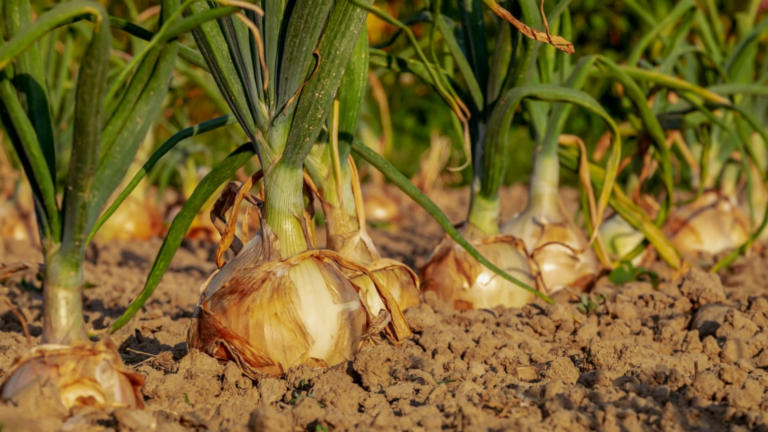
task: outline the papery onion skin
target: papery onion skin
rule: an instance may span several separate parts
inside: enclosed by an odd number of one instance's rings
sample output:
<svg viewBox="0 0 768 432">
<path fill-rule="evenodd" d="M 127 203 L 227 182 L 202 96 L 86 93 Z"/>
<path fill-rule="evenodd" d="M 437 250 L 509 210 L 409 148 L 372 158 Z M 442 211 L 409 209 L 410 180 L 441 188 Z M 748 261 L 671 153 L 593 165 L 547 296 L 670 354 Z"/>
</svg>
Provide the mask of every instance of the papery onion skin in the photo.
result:
<svg viewBox="0 0 768 432">
<path fill-rule="evenodd" d="M 512 308 L 521 307 L 533 300 L 533 294 L 502 278 L 482 265 L 451 239 L 446 236 L 435 249 L 429 261 L 421 270 L 422 291 L 434 291 L 440 299 L 449 303 L 457 310 L 492 308 L 499 306 Z M 492 263 L 518 279 L 532 286 L 534 282 L 529 265 L 525 256 L 517 247 L 512 240 L 505 236 L 499 236 L 472 242 L 473 246 Z"/>
<path fill-rule="evenodd" d="M 748 220 L 738 207 L 735 198 L 724 195 L 716 191 L 709 191 L 704 193 L 694 201 L 678 208 L 671 214 L 666 226 L 666 231 L 671 237 L 672 243 L 682 255 L 690 257 L 702 253 L 713 255 L 740 247 L 749 239 L 750 231 Z"/>
<path fill-rule="evenodd" d="M 412 270 L 403 264 L 394 260 L 386 259 L 379 259 L 365 266 L 393 296 L 401 310 L 420 305 L 419 278 Z M 376 312 L 384 306 L 373 283 L 368 275 L 358 272 L 349 275 L 352 282 L 360 287 L 361 296 L 370 310 Z"/>
<path fill-rule="evenodd" d="M 393 259 L 382 258 L 364 226 L 362 228 L 348 234 L 340 235 L 328 235 L 329 248 L 336 251 L 344 257 L 363 266 L 377 277 L 382 285 L 393 295 L 401 310 L 420 305 L 419 278 L 413 271 L 402 263 Z M 367 275 L 358 271 L 346 271 L 349 277 L 361 290 L 361 296 L 369 309 L 376 313 L 383 304 L 373 283 Z"/>
<path fill-rule="evenodd" d="M 0 390 L 1 399 L 18 400 L 28 397 L 33 398 L 39 397 L 41 386 L 50 386 L 56 391 L 59 403 L 68 411 L 74 407 L 87 406 L 108 410 L 119 408 L 139 409 L 145 407 L 140 390 L 144 383 L 143 376 L 125 369 L 116 347 L 108 338 L 95 344 L 85 343 L 73 346 L 53 345 L 41 345 L 32 349 L 28 355 L 16 360 Z"/>
<path fill-rule="evenodd" d="M 599 271 L 599 263 L 594 252 L 588 245 L 587 239 L 581 230 L 561 218 L 556 221 L 550 221 L 545 218 L 536 218 L 524 213 L 515 217 L 502 227 L 502 233 L 513 236 L 522 240 L 537 266 L 546 289 L 546 294 L 551 294 L 568 287 L 572 287 L 582 290 L 595 278 Z"/>
<path fill-rule="evenodd" d="M 243 251 L 209 281 L 195 313 L 188 337 L 188 347 L 199 349 L 218 359 L 236 361 L 247 374 L 254 378 L 261 373 L 280 375 L 290 367 L 305 363 L 323 366 L 331 366 L 352 358 L 357 351 L 367 326 L 366 313 L 354 286 L 334 263 L 310 251 L 284 261 L 273 261 L 274 251 L 261 244 L 262 238 L 258 236 L 247 244 Z"/>
</svg>

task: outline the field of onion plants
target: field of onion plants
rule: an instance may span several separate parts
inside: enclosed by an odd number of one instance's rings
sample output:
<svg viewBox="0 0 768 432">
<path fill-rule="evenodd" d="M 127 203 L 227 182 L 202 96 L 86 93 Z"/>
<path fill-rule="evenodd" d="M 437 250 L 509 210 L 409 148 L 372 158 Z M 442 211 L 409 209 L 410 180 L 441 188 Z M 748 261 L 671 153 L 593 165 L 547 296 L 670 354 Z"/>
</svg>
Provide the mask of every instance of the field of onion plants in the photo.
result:
<svg viewBox="0 0 768 432">
<path fill-rule="evenodd" d="M 216 0 L 0 0 L 0 431 L 256 431 L 435 430 L 768 431 L 768 72 L 768 1 L 683 0 Z"/>
</svg>

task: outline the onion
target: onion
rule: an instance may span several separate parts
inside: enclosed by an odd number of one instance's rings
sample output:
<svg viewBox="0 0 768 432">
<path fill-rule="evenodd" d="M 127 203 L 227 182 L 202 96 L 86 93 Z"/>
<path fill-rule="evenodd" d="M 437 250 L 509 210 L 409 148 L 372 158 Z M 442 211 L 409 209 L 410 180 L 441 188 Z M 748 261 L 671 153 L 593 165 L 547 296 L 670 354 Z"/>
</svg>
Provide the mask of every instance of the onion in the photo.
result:
<svg viewBox="0 0 768 432">
<path fill-rule="evenodd" d="M 400 205 L 391 197 L 385 192 L 383 186 L 378 187 L 367 187 L 363 189 L 363 194 L 365 205 L 365 215 L 366 219 L 374 223 L 392 223 L 398 220 L 401 215 Z"/>
<path fill-rule="evenodd" d="M 102 242 L 108 242 L 116 240 L 147 240 L 161 233 L 163 220 L 159 210 L 153 201 L 146 198 L 140 193 L 136 195 L 130 195 L 121 204 L 115 212 L 101 227 L 94 238 Z"/>
<path fill-rule="evenodd" d="M 521 239 L 539 270 L 547 293 L 551 294 L 567 287 L 585 288 L 588 283 L 593 280 L 599 269 L 599 263 L 594 252 L 589 246 L 586 237 L 580 229 L 565 219 L 559 209 L 550 207 L 547 212 L 534 211 L 532 207 L 522 213 L 517 215 L 502 227 L 502 233 Z"/>
<path fill-rule="evenodd" d="M 50 386 L 54 391 L 57 399 L 66 410 L 82 406 L 91 406 L 101 409 L 128 408 L 135 409 L 144 407 L 143 399 L 140 390 L 144 382 L 143 376 L 126 370 L 114 344 L 108 338 L 95 344 L 85 343 L 72 346 L 45 344 L 31 349 L 29 354 L 17 360 L 12 367 L 0 391 L 1 398 L 18 401 L 27 398 L 40 398 L 42 386 Z"/>
<path fill-rule="evenodd" d="M 34 223 L 33 218 L 25 217 L 18 207 L 13 201 L 8 201 L 0 204 L 0 236 L 4 239 L 13 239 L 17 241 L 31 241 L 33 229 L 29 226 Z"/>
<path fill-rule="evenodd" d="M 350 214 L 326 200 L 322 204 L 327 223 L 327 243 L 330 250 L 337 252 L 343 257 L 366 268 L 392 294 L 401 310 L 420 305 L 419 278 L 409 267 L 395 260 L 382 258 L 367 231 L 366 216 L 368 206 L 364 202 L 359 181 L 358 172 L 353 159 L 348 157 L 349 175 L 338 174 L 348 180 L 352 196 L 347 205 L 354 206 L 354 214 Z M 367 304 L 369 310 L 378 311 L 383 307 L 374 283 L 365 271 L 347 271 L 347 274 L 354 283 L 360 287 L 362 297 Z"/>
<path fill-rule="evenodd" d="M 33 196 L 29 182 L 25 180 L 18 184 L 18 188 L 14 196 L 9 199 L 0 202 L 0 236 L 4 239 L 13 239 L 19 241 L 33 241 L 36 237 L 37 227 L 34 212 Z M 0 200 L 4 200 L 1 195 Z"/>
<path fill-rule="evenodd" d="M 599 229 L 599 234 L 605 246 L 611 260 L 615 261 L 619 260 L 628 254 L 644 240 L 645 236 L 633 227 L 623 218 L 619 214 L 615 214 L 603 222 Z M 640 266 L 646 254 L 646 250 L 631 260 L 633 265 Z"/>
<path fill-rule="evenodd" d="M 419 278 L 409 267 L 398 261 L 381 257 L 366 229 L 364 220 L 361 220 L 360 229 L 350 235 L 328 235 L 328 248 L 337 252 L 343 257 L 362 266 L 377 278 L 378 282 L 387 288 L 397 302 L 401 310 L 420 305 Z M 346 272 L 352 282 L 359 286 L 363 297 L 370 305 L 369 309 L 376 311 L 380 310 L 381 302 L 374 284 L 366 272 L 354 270 Z"/>
<path fill-rule="evenodd" d="M 673 245 L 685 256 L 693 256 L 699 253 L 715 255 L 721 252 L 738 248 L 750 238 L 750 226 L 748 220 L 739 208 L 734 197 L 715 191 L 709 191 L 704 193 L 692 202 L 678 208 L 670 216 L 666 226 L 666 231 L 670 234 Z"/>
<path fill-rule="evenodd" d="M 446 236 L 434 250 L 428 263 L 421 269 L 422 291 L 434 291 L 441 300 L 451 303 L 456 310 L 491 308 L 499 306 L 508 307 L 521 307 L 533 299 L 533 294 L 500 277 L 473 258 L 462 247 Z M 524 246 L 510 236 L 499 235 L 478 239 L 468 239 L 478 251 L 482 255 L 495 265 L 520 280 L 530 285 L 534 283 L 532 273 L 526 256 L 521 250 Z"/>
<path fill-rule="evenodd" d="M 379 283 L 389 291 L 401 310 L 418 306 L 420 302 L 419 278 L 409 267 L 398 261 L 385 258 L 381 258 L 365 266 L 368 271 L 376 277 Z M 375 289 L 375 285 L 368 274 L 360 271 L 348 272 L 351 281 L 359 286 L 364 299 L 370 305 L 369 309 L 374 310 L 381 309 L 381 299 Z"/>
<path fill-rule="evenodd" d="M 293 366 L 304 364 L 316 366 L 331 366 L 350 359 L 376 333 L 383 329 L 392 342 L 398 343 L 411 334 L 394 298 L 379 284 L 375 284 L 383 314 L 358 293 L 359 287 L 350 281 L 341 268 L 372 274 L 363 268 L 328 250 L 310 250 L 281 261 L 279 240 L 263 220 L 261 232 L 246 244 L 242 251 L 203 285 L 201 299 L 194 313 L 188 336 L 188 347 L 199 349 L 218 359 L 236 361 L 247 375 L 255 378 L 262 374 L 280 375 Z"/>
</svg>

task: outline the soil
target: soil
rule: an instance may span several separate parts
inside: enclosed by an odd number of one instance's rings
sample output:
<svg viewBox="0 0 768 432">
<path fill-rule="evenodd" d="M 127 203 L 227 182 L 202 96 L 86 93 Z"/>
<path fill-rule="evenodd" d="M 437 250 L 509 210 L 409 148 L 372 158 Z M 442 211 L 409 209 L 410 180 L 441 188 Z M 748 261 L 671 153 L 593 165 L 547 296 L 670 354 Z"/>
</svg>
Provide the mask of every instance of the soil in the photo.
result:
<svg viewBox="0 0 768 432">
<path fill-rule="evenodd" d="M 84 407 L 63 419 L 45 408 L 44 401 L 0 404 L 1 430 L 229 431 L 458 430 L 588 430 L 621 431 L 768 430 L 768 300 L 765 287 L 768 279 L 768 257 L 757 252 L 716 276 L 697 269 L 679 276 L 658 262 L 652 265 L 663 281 L 656 289 L 647 282 L 632 282 L 616 287 L 603 276 L 589 294 L 596 305 L 586 313 L 578 308 L 579 296 L 562 292 L 553 306 L 538 302 L 519 309 L 456 311 L 427 292 L 422 305 L 404 312 L 415 334 L 399 348 L 386 343 L 362 350 L 354 360 L 324 370 L 304 366 L 291 369 L 284 378 L 269 378 L 254 382 L 243 375 L 234 363 L 221 364 L 204 354 L 186 351 L 185 337 L 200 286 L 214 269 L 211 244 L 188 242 L 181 248 L 153 297 L 133 321 L 113 337 L 127 366 L 145 376 L 145 411 L 118 409 L 110 414 Z M 139 292 L 161 241 L 157 239 L 146 242 L 99 244 L 86 265 L 85 315 L 90 329 L 105 329 Z M 41 294 L 35 291 L 40 283 L 28 275 L 23 284 L 16 276 L 0 290 L 28 319 L 31 341 L 26 340 L 21 323 L 7 306 L 0 302 L 0 380 L 13 361 L 41 338 Z M 403 230 L 372 230 L 372 236 L 386 256 L 399 259 L 416 268 L 422 266 L 442 231 L 421 212 L 410 211 L 399 224 Z M 0 240 L 0 262 L 41 262 L 40 252 L 26 244 Z M 457 223 L 466 211 L 466 191 L 452 191 L 434 197 Z M 504 189 L 504 219 L 524 207 L 525 189 L 517 187 Z M 576 199 L 572 191 L 563 193 L 567 207 Z"/>
</svg>

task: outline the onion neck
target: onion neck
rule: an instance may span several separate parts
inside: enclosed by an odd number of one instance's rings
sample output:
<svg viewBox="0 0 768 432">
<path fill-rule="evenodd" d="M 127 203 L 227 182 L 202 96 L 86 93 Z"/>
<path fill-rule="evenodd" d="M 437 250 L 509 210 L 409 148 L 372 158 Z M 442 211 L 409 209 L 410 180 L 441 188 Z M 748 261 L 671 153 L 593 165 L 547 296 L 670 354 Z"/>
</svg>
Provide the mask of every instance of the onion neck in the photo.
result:
<svg viewBox="0 0 768 432">
<path fill-rule="evenodd" d="M 468 219 L 467 234 L 468 238 L 473 238 L 479 235 L 481 237 L 488 237 L 500 234 L 499 223 L 499 219 L 500 203 L 498 195 L 494 198 L 485 197 L 478 193 L 473 193 Z"/>
<path fill-rule="evenodd" d="M 71 345 L 77 342 L 88 340 L 83 318 L 82 295 L 83 270 L 82 259 L 73 258 L 74 254 L 62 254 L 58 245 L 46 252 L 43 294 L 44 298 L 44 318 L 42 344 L 56 344 Z"/>
<path fill-rule="evenodd" d="M 328 235 L 341 235 L 355 232 L 360 229 L 355 199 L 352 188 L 352 181 L 358 181 L 352 178 L 348 160 L 340 161 L 341 180 L 338 183 L 331 168 L 322 185 L 317 186 L 324 201 L 323 206 L 325 214 Z M 341 184 L 341 192 L 338 191 L 337 184 Z"/>
<path fill-rule="evenodd" d="M 526 213 L 530 216 L 546 220 L 552 222 L 559 222 L 560 214 L 558 202 L 559 194 L 559 160 L 555 149 L 555 153 L 545 145 L 538 153 L 535 158 L 535 162 L 529 189 L 529 202 L 527 206 Z"/>
<path fill-rule="evenodd" d="M 281 259 L 285 260 L 308 249 L 307 234 L 302 223 L 304 216 L 303 175 L 301 167 L 295 168 L 279 163 L 271 169 L 267 169 L 265 179 L 265 203 L 264 208 L 266 222 L 277 236 L 280 242 L 281 254 Z"/>
</svg>

